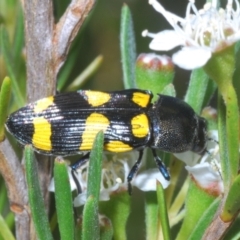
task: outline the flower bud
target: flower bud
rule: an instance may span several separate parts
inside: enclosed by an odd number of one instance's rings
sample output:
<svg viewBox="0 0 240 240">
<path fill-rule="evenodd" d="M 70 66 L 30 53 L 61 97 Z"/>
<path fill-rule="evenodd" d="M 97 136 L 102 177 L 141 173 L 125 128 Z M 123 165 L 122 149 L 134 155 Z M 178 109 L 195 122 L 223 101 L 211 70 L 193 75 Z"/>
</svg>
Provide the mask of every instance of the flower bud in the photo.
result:
<svg viewBox="0 0 240 240">
<path fill-rule="evenodd" d="M 154 95 L 154 99 L 158 98 L 157 97 L 157 94 L 162 93 L 165 87 L 171 83 L 172 83 L 174 76 L 174 66 L 171 60 L 172 59 L 165 55 L 158 55 L 151 53 L 147 54 L 143 53 L 138 56 L 136 63 L 136 84 L 138 88 L 143 89 L 151 90 L 152 91 Z"/>
</svg>

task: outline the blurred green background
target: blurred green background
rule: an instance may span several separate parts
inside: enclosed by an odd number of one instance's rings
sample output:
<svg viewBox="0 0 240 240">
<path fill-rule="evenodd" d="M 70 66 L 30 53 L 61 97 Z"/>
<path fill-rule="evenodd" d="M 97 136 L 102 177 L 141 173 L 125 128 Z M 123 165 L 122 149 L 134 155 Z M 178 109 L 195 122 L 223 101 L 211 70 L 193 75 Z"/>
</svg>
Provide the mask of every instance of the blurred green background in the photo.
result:
<svg viewBox="0 0 240 240">
<path fill-rule="evenodd" d="M 120 16 L 121 8 L 125 2 L 131 9 L 135 31 L 137 47 L 137 53 L 143 53 L 154 52 L 148 48 L 151 38 L 143 38 L 141 34 L 143 30 L 147 29 L 151 32 L 155 33 L 167 28 L 171 28 L 164 18 L 149 5 L 147 0 L 130 0 L 126 1 L 116 0 L 98 0 L 94 9 L 81 29 L 71 48 L 69 55 L 65 64 L 59 74 L 59 79 L 63 78 L 67 80 L 65 87 L 82 72 L 95 57 L 99 55 L 103 55 L 103 62 L 99 69 L 82 88 L 86 89 L 109 90 L 118 90 L 123 88 L 119 42 Z M 0 0 L 0 23 L 3 23 L 6 27 L 10 36 L 11 41 L 13 41 L 16 22 L 20 2 L 16 0 Z M 177 92 L 177 96 L 183 97 L 188 81 L 188 72 L 180 69 L 176 68 L 176 74 L 175 81 Z M 185 16 L 185 10 L 188 2 L 187 0 L 181 1 L 165 0 L 160 2 L 170 11 L 176 13 L 181 16 Z M 53 5 L 57 22 L 69 3 L 69 1 L 63 0 L 59 1 L 55 0 Z M 18 75 L 19 81 L 23 86 L 26 81 L 24 62 L 18 64 Z M 7 75 L 4 63 L 0 54 L 0 79 Z M 199 7 L 203 7 L 204 1 L 198 1 L 197 4 Z M 23 60 L 24 58 L 24 50 L 23 52 Z M 171 52 L 167 54 L 172 55 Z"/>
</svg>

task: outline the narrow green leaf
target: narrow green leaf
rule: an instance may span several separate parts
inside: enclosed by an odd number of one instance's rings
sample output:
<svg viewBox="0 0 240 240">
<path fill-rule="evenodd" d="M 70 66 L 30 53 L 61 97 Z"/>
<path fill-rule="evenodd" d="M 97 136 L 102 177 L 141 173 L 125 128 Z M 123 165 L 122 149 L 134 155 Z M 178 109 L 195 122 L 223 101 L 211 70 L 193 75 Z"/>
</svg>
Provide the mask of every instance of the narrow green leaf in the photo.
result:
<svg viewBox="0 0 240 240">
<path fill-rule="evenodd" d="M 167 207 L 166 203 L 165 198 L 164 190 L 160 182 L 157 182 L 157 195 L 159 211 L 159 216 L 160 222 L 162 229 L 164 240 L 170 240 L 171 238 L 170 233 L 170 229 L 168 216 Z"/>
<path fill-rule="evenodd" d="M 0 213 L 0 233 L 5 240 L 15 240 L 15 239 L 12 233 L 6 223 L 4 219 Z"/>
<path fill-rule="evenodd" d="M 83 213 L 82 236 L 82 240 L 99 240 L 100 238 L 99 218 L 98 217 L 98 209 L 97 204 L 98 206 L 98 200 L 93 196 L 89 196 L 84 207 Z"/>
<path fill-rule="evenodd" d="M 234 88 L 231 84 L 230 86 L 229 84 L 227 92 L 227 97 L 225 98 L 224 99 L 226 107 L 226 132 L 228 148 L 229 164 L 229 165 L 231 184 L 233 183 L 238 174 L 239 164 L 239 128 L 240 130 L 239 123 L 239 109 L 237 100 L 237 96 Z"/>
<path fill-rule="evenodd" d="M 121 16 L 121 23 L 120 38 L 121 60 L 122 61 L 123 77 L 124 85 L 125 89 L 132 88 L 136 87 L 135 80 L 135 69 L 136 53 L 135 36 L 133 27 L 133 23 L 130 10 L 126 4 L 122 7 Z"/>
<path fill-rule="evenodd" d="M 119 192 L 111 195 L 111 197 L 109 201 L 102 201 L 99 203 L 100 213 L 104 214 L 105 215 L 111 220 L 113 228 L 113 239 L 116 240 L 125 240 L 127 239 L 127 235 L 126 231 L 127 223 L 131 210 L 131 199 L 129 195 L 126 191 L 121 191 Z"/>
<path fill-rule="evenodd" d="M 14 34 L 13 43 L 13 50 L 12 50 L 14 62 L 17 65 L 20 59 L 20 57 L 22 53 L 24 45 L 24 26 L 23 11 L 21 5 L 22 4 L 18 4 L 17 9 L 17 13 L 15 30 Z"/>
<path fill-rule="evenodd" d="M 231 240 L 239 240 L 240 239 L 240 232 L 237 233 L 233 238 L 231 238 Z M 226 239 L 228 239 L 226 238 Z M 230 238 L 229 239 L 230 239 Z"/>
<path fill-rule="evenodd" d="M 232 45 L 223 49 L 223 51 L 215 53 L 209 60 L 204 67 L 205 70 L 211 78 L 217 83 L 219 92 L 220 92 L 224 100 L 224 103 L 226 107 L 226 134 L 228 151 L 229 161 L 229 171 L 230 181 L 228 187 L 233 183 L 235 179 L 238 174 L 239 160 L 239 110 L 237 96 L 236 92 L 233 85 L 233 73 L 234 75 L 236 61 L 235 60 L 235 50 L 234 45 Z M 227 191 L 229 189 L 224 189 Z"/>
<path fill-rule="evenodd" d="M 187 92 L 185 97 L 185 101 L 190 105 L 192 106 L 196 113 L 200 114 L 203 104 L 205 98 L 205 94 L 207 89 L 209 78 L 208 76 L 202 68 L 198 68 L 200 69 L 193 70 L 191 76 Z"/>
<path fill-rule="evenodd" d="M 2 84 L 1 88 L 0 97 L 0 142 L 3 141 L 4 137 L 4 123 L 5 123 L 8 111 L 8 106 L 11 93 L 11 81 L 9 77 L 5 77 Z"/>
<path fill-rule="evenodd" d="M 183 184 L 180 190 L 178 190 L 177 194 L 174 199 L 169 209 L 169 212 L 174 215 L 180 215 L 177 213 L 180 213 L 182 208 L 183 207 L 185 203 L 186 197 L 189 187 L 189 178 L 187 178 Z M 175 182 L 177 181 L 175 175 Z M 176 218 L 174 219 L 179 219 L 179 216 Z M 170 199 L 165 199 L 168 200 Z"/>
<path fill-rule="evenodd" d="M 102 161 L 103 145 L 104 135 L 102 131 L 100 131 L 97 135 L 95 140 L 94 142 L 94 146 L 90 154 L 89 166 L 88 173 L 87 193 L 87 196 L 94 196 L 98 202 L 99 197 L 100 187 L 101 178 L 102 166 Z"/>
<path fill-rule="evenodd" d="M 1 181 L 0 188 L 0 193 L 1 191 L 0 198 L 0 211 L 1 213 L 4 209 L 8 200 L 7 199 L 7 190 L 5 185 L 3 181 Z"/>
<path fill-rule="evenodd" d="M 100 66 L 103 60 L 103 56 L 99 55 L 92 61 L 82 73 L 74 80 L 73 81 L 67 89 L 67 91 L 75 91 L 79 89 L 81 89 L 80 88 L 86 80 L 96 72 Z"/>
<path fill-rule="evenodd" d="M 9 212 L 5 218 L 5 221 L 9 228 L 10 229 L 14 229 L 15 225 L 15 216 L 13 212 Z"/>
<path fill-rule="evenodd" d="M 228 154 L 227 142 L 226 133 L 226 121 L 225 117 L 226 113 L 225 106 L 222 98 L 220 94 L 219 92 L 218 97 L 218 131 L 219 145 L 219 149 L 221 164 L 221 170 L 224 186 L 225 190 L 229 188 L 230 178 L 229 161 Z"/>
<path fill-rule="evenodd" d="M 146 239 L 149 240 L 153 239 L 157 239 L 158 233 L 158 206 L 156 192 L 146 192 L 145 195 L 146 200 L 145 201 L 145 213 L 146 231 Z"/>
<path fill-rule="evenodd" d="M 43 197 L 42 196 L 38 178 L 37 163 L 35 159 L 34 154 L 32 147 L 33 146 L 27 145 L 26 144 L 24 153 L 25 161 L 26 173 L 26 177 L 28 189 L 29 201 L 31 213 L 33 220 L 38 239 L 41 240 L 52 240 L 53 238 L 51 234 L 47 215 L 46 214 Z"/>
<path fill-rule="evenodd" d="M 217 89 L 217 85 L 214 81 L 210 80 L 209 79 L 208 84 L 205 94 L 204 100 L 202 105 L 203 107 L 208 106 L 210 101 L 215 93 Z"/>
<path fill-rule="evenodd" d="M 235 88 L 236 92 L 238 96 L 238 104 L 240 107 L 240 83 L 239 79 L 240 73 L 240 41 L 238 41 L 235 45 L 235 61 L 236 61 L 235 65 L 235 69 L 233 77 L 233 84 Z"/>
<path fill-rule="evenodd" d="M 203 239 L 202 238 L 202 237 L 205 231 L 210 225 L 213 218 L 216 212 L 219 205 L 219 199 L 214 200 L 212 203 L 205 212 L 204 212 L 194 228 L 191 234 L 188 239 L 189 240 Z"/>
<path fill-rule="evenodd" d="M 11 52 L 11 47 L 9 41 L 8 35 L 6 29 L 2 26 L 0 26 L 0 42 L 2 42 L 2 44 L 0 46 L 2 46 L 1 52 L 2 52 L 8 73 L 12 81 L 12 85 L 14 96 L 16 100 L 16 103 L 18 107 L 22 107 L 24 105 L 25 101 L 21 92 L 18 84 L 17 79 L 14 68 L 13 62 L 13 58 Z"/>
<path fill-rule="evenodd" d="M 200 188 L 199 187 L 195 182 L 191 181 L 190 182 L 189 188 L 185 203 L 185 210 L 186 208 L 185 217 L 183 223 L 176 239 L 178 240 L 187 239 L 192 234 L 193 230 L 196 226 L 203 214 L 209 207 L 216 198 L 216 196 L 212 195 L 211 195 Z"/>
<path fill-rule="evenodd" d="M 89 240 L 91 239 L 96 240 L 100 238 L 100 232 L 98 216 L 98 205 L 100 190 L 101 177 L 102 167 L 102 159 L 103 145 L 104 135 L 102 131 L 97 134 L 90 156 L 88 173 L 87 194 L 87 201 L 84 207 L 83 216 L 83 221 L 82 240 Z"/>
<path fill-rule="evenodd" d="M 221 217 L 223 221 L 228 222 L 232 220 L 240 210 L 240 190 L 239 192 L 240 186 L 240 175 L 238 175 L 232 185 L 227 196 L 227 198 L 225 204 L 223 208 L 223 212 L 221 213 Z"/>
<path fill-rule="evenodd" d="M 176 183 L 178 182 L 181 177 L 181 173 L 183 166 L 183 162 L 177 159 L 176 158 L 173 154 L 171 157 L 171 159 L 169 162 L 169 169 L 171 178 L 171 182 L 174 184 L 170 184 L 166 190 L 165 188 L 166 199 L 167 205 L 169 209 L 172 204 L 172 203 L 175 199 L 174 197 L 174 193 L 175 193 L 178 191 L 178 187 Z M 186 183 L 186 179 L 185 181 L 184 185 Z"/>
<path fill-rule="evenodd" d="M 59 157 L 55 159 L 54 170 L 54 178 L 55 192 L 56 208 L 60 234 L 62 240 L 74 239 L 74 220 L 73 215 L 74 217 L 72 202 L 72 195 L 70 185 L 67 168 L 65 161 L 60 157 Z"/>
<path fill-rule="evenodd" d="M 57 90 L 60 92 L 64 89 L 66 85 L 71 73 L 72 73 L 74 67 L 74 63 L 77 62 L 77 58 L 79 51 L 74 51 L 70 53 L 63 67 L 60 70 L 59 75 L 57 81 Z"/>
<path fill-rule="evenodd" d="M 226 240 L 239 240 L 240 238 L 240 233 L 239 229 L 240 223 L 240 217 L 238 216 L 233 223 L 227 232 L 223 239 Z"/>
</svg>

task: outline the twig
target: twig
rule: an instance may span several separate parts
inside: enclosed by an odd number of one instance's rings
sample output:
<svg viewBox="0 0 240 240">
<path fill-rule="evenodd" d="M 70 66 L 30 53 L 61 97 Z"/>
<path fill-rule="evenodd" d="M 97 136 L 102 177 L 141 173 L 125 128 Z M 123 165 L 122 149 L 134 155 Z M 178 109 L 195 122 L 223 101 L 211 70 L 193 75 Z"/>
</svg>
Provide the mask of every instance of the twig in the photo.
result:
<svg viewBox="0 0 240 240">
<path fill-rule="evenodd" d="M 53 42 L 55 45 L 54 51 L 55 67 L 55 71 L 58 72 L 61 67 L 66 59 L 67 54 L 71 45 L 71 43 L 76 36 L 85 19 L 88 15 L 90 11 L 93 7 L 95 2 L 95 0 L 76 0 L 71 2 L 71 3 L 68 7 L 58 23 L 56 24 L 54 33 Z"/>
<path fill-rule="evenodd" d="M 16 233 L 20 233 L 22 234 L 17 234 L 17 238 L 22 240 L 31 239 L 31 230 L 30 232 L 32 221 L 31 223 L 30 215 L 28 209 L 28 197 L 25 178 L 23 169 L 21 164 L 7 139 L 0 143 L 0 171 L 5 181 L 8 192 L 8 196 L 11 210 L 15 213 L 16 225 Z"/>
<path fill-rule="evenodd" d="M 202 240 L 203 240 L 222 239 L 223 237 L 234 221 L 228 222 L 224 222 L 220 217 L 225 200 L 226 196 L 221 200 L 221 201 L 217 211 L 214 216 L 213 220 L 210 225 L 206 230 L 202 238 Z"/>
</svg>

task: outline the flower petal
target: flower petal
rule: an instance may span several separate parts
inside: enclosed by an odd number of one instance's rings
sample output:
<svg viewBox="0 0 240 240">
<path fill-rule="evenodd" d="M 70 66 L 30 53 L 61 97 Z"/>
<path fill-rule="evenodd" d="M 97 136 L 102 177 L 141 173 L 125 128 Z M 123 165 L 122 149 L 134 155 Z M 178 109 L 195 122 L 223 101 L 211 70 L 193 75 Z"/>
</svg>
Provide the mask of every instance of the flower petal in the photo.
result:
<svg viewBox="0 0 240 240">
<path fill-rule="evenodd" d="M 193 175 L 194 178 L 200 186 L 204 189 L 213 191 L 218 193 L 219 194 L 223 192 L 223 183 L 221 177 L 217 172 L 213 171 L 212 167 L 211 166 L 208 162 L 203 162 L 205 163 L 198 164 L 193 167 L 186 166 L 185 168 L 186 168 L 189 173 Z"/>
<path fill-rule="evenodd" d="M 85 191 L 86 192 L 77 195 L 74 200 L 74 206 L 77 207 L 84 205 L 86 202 L 87 196 L 87 192 Z"/>
<path fill-rule="evenodd" d="M 167 181 L 162 175 L 157 168 L 153 169 L 149 169 L 137 175 L 133 183 L 133 185 L 139 188 L 140 190 L 145 191 L 156 191 L 156 180 L 158 180 L 162 185 L 164 189 L 167 188 L 170 182 L 171 181 Z"/>
<path fill-rule="evenodd" d="M 99 200 L 102 201 L 106 201 L 110 200 L 110 194 L 113 193 L 106 189 L 102 190 L 100 192 Z"/>
<path fill-rule="evenodd" d="M 181 49 L 183 50 L 178 51 L 177 53 L 173 54 L 172 59 L 175 64 L 184 69 L 189 70 L 190 70 L 204 66 L 210 58 L 212 54 L 210 50 L 211 49 L 199 47 L 185 47 Z"/>
<path fill-rule="evenodd" d="M 179 36 L 175 31 L 171 30 L 165 30 L 155 34 L 155 35 L 149 46 L 150 48 L 151 49 L 161 51 L 168 51 L 176 47 L 184 44 L 184 39 Z"/>
<path fill-rule="evenodd" d="M 48 191 L 52 192 L 56 192 L 55 191 L 54 178 L 52 178 L 48 187 Z"/>
<path fill-rule="evenodd" d="M 188 151 L 180 153 L 175 153 L 174 156 L 185 163 L 185 164 L 189 166 L 193 166 L 197 163 L 201 156 L 198 154 L 191 151 Z"/>
</svg>

